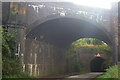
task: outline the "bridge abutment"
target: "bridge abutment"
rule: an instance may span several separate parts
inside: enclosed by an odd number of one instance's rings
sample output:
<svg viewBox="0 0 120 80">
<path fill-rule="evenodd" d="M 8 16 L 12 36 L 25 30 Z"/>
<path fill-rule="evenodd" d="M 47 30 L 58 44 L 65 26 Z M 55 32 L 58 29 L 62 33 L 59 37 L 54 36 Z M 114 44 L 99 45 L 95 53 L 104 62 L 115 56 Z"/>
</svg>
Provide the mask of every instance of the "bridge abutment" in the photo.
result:
<svg viewBox="0 0 120 80">
<path fill-rule="evenodd" d="M 42 76 L 54 75 L 57 74 L 57 75 L 62 74 L 65 72 L 65 50 L 61 48 L 59 48 L 55 46 L 45 42 L 41 42 L 36 40 L 34 40 L 27 38 L 25 42 L 25 48 L 24 59 L 23 63 L 24 62 L 25 71 L 30 73 L 32 75 L 41 77 Z"/>
</svg>

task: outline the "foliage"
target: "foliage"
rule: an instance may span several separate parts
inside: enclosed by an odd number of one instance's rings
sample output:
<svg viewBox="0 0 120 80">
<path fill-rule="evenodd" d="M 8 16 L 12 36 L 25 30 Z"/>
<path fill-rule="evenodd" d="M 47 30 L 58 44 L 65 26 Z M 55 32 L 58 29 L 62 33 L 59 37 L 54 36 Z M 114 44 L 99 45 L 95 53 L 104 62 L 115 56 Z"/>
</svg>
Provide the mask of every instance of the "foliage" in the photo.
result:
<svg viewBox="0 0 120 80">
<path fill-rule="evenodd" d="M 22 72 L 19 72 L 19 74 L 12 75 L 8 76 L 4 76 L 3 79 L 10 78 L 36 78 L 34 76 L 30 76 L 28 73 L 24 72 L 20 71 Z"/>
<path fill-rule="evenodd" d="M 84 53 L 91 53 L 89 52 L 94 53 L 98 53 L 96 52 L 103 53 L 108 53 L 106 54 L 111 55 L 112 49 L 107 45 L 83 45 L 75 46 L 73 45 L 75 49 L 80 51 Z"/>
<path fill-rule="evenodd" d="M 18 57 L 15 55 L 16 51 L 16 46 L 17 42 L 16 41 L 15 34 L 12 34 L 5 31 L 7 30 L 3 30 L 2 33 L 2 67 L 3 65 L 2 72 L 3 78 L 21 78 L 19 77 L 23 78 L 21 77 L 26 77 L 26 78 L 31 76 L 26 73 L 22 72 L 22 67 L 19 57 Z"/>
<path fill-rule="evenodd" d="M 120 66 L 116 65 L 114 66 L 108 68 L 110 69 L 107 69 L 107 72 L 105 74 L 98 77 L 96 78 L 118 78 L 118 72 L 119 70 L 117 69 L 120 69 Z"/>
<path fill-rule="evenodd" d="M 16 67 L 18 62 L 19 65 L 18 61 L 16 61 L 15 56 L 15 45 L 16 47 L 15 37 L 11 34 L 8 33 L 4 31 L 2 33 L 2 58 L 3 70 L 2 68 L 3 72 L 3 76 L 6 75 L 11 75 L 15 74 L 18 69 L 14 69 L 14 67 Z"/>
<path fill-rule="evenodd" d="M 99 45 L 106 44 L 104 42 L 95 38 L 84 38 L 80 39 L 72 43 L 72 45 L 76 45 L 74 46 L 81 45 L 89 45 L 87 44 L 91 45 L 89 44 L 94 45 Z"/>
<path fill-rule="evenodd" d="M 17 7 L 13 7 L 12 9 L 12 13 L 11 11 L 12 15 L 17 15 L 18 13 L 18 8 Z"/>
<path fill-rule="evenodd" d="M 106 53 L 111 54 L 112 50 L 110 46 L 109 46 L 105 43 L 104 42 L 94 38 L 84 38 L 80 39 L 72 43 L 72 45 L 75 49 L 76 50 L 80 50 L 80 51 L 85 53 L 89 52 L 87 53 L 91 52 L 94 53 L 92 52 L 97 53 L 95 52 Z"/>
</svg>

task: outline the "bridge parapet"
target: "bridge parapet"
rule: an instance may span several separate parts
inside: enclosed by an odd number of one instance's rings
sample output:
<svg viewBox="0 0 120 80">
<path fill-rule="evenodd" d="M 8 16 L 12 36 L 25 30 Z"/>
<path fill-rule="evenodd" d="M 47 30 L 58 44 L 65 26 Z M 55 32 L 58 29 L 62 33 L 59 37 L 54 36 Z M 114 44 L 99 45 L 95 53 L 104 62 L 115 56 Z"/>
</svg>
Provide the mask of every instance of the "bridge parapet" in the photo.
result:
<svg viewBox="0 0 120 80">
<path fill-rule="evenodd" d="M 34 3 L 32 4 L 28 4 L 29 8 L 28 11 L 29 13 L 32 9 L 34 13 L 33 17 L 35 14 L 36 16 L 37 20 L 41 19 L 45 17 L 48 17 L 48 20 L 50 16 L 58 15 L 60 17 L 68 17 L 70 16 L 75 17 L 75 16 L 80 18 L 88 20 L 99 24 L 103 26 L 108 29 L 109 32 L 110 30 L 110 14 L 109 12 L 111 11 L 103 9 L 91 8 L 83 6 L 77 6 L 71 3 Z M 29 23 L 33 23 L 35 20 L 32 19 L 33 22 L 29 21 L 31 22 L 28 21 L 28 25 Z M 29 15 L 29 19 L 30 21 L 30 17 Z"/>
<path fill-rule="evenodd" d="M 50 2 L 52 3 L 44 2 L 46 3 L 42 2 L 39 3 L 35 2 L 25 3 L 21 2 L 17 3 L 13 2 L 15 3 L 11 3 L 10 6 L 11 10 L 10 10 L 12 14 L 10 14 L 10 17 L 9 22 L 15 23 L 16 19 L 16 15 L 13 14 L 14 11 L 15 13 L 15 9 L 18 14 L 17 17 L 17 23 L 21 24 L 23 25 L 24 23 L 26 27 L 29 28 L 28 32 L 35 27 L 40 24 L 48 20 L 54 19 L 56 18 L 67 17 L 78 18 L 89 21 L 94 22 L 92 23 L 97 23 L 103 26 L 107 29 L 108 32 L 111 32 L 111 26 L 110 21 L 111 16 L 110 18 L 111 15 L 110 10 L 98 8 L 95 8 L 83 6 L 79 6 L 72 3 L 58 2 Z M 54 16 L 58 15 L 57 16 L 57 17 Z M 37 21 L 37 25 L 36 23 Z"/>
</svg>

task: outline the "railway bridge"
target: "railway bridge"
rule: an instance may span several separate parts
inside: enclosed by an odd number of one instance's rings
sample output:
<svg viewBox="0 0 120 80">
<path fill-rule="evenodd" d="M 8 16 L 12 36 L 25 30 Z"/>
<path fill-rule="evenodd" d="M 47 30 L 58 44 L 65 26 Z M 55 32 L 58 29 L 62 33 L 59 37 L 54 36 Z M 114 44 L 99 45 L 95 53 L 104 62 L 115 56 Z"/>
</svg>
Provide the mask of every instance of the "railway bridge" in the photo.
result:
<svg viewBox="0 0 120 80">
<path fill-rule="evenodd" d="M 113 60 L 116 64 L 118 61 L 118 32 L 118 23 L 117 16 L 118 18 L 117 10 L 116 6 L 113 5 L 112 9 L 108 10 L 109 9 L 96 8 L 78 5 L 72 4 L 74 3 L 64 2 L 9 2 L 11 3 L 5 2 L 7 3 L 3 3 L 3 24 L 7 25 L 8 30 L 11 32 L 15 29 L 17 30 L 16 34 L 19 36 L 17 36 L 18 46 L 17 55 L 21 57 L 23 65 L 23 70 L 30 73 L 31 75 L 40 76 L 46 76 L 50 74 L 59 73 L 64 73 L 65 71 L 66 61 L 65 56 L 65 52 L 70 44 L 75 41 L 81 38 L 96 38 L 105 42 L 112 48 L 113 52 Z"/>
</svg>

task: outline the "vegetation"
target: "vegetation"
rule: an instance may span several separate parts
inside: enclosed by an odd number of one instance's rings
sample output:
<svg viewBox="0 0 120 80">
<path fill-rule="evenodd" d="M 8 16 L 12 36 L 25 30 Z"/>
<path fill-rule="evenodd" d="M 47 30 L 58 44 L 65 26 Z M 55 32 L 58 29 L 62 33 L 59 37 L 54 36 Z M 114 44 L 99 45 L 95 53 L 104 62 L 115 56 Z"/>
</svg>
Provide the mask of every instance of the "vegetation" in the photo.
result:
<svg viewBox="0 0 120 80">
<path fill-rule="evenodd" d="M 106 45 L 104 42 L 95 38 L 82 38 L 72 43 L 72 45 L 78 46 L 77 45 L 79 46 L 80 45 L 89 45 L 87 44 L 92 45 L 100 45 L 105 44 Z"/>
<path fill-rule="evenodd" d="M 94 38 L 82 38 L 84 39 L 80 39 L 72 43 L 72 46 L 77 50 L 81 49 L 79 50 L 86 53 L 89 52 L 91 52 L 94 53 L 92 52 L 97 53 L 95 52 L 104 53 L 108 53 L 110 55 L 112 51 L 112 49 L 105 43 L 104 42 Z"/>
<path fill-rule="evenodd" d="M 2 66 L 3 66 L 2 70 L 2 74 L 3 78 L 27 78 L 31 77 L 31 76 L 24 72 L 22 72 L 22 67 L 21 62 L 18 56 L 15 55 L 16 51 L 16 47 L 17 41 L 16 43 L 15 35 L 13 34 L 11 34 L 7 32 L 6 31 L 5 29 L 3 32 L 2 30 Z"/>
<path fill-rule="evenodd" d="M 114 66 L 108 68 L 110 69 L 107 69 L 107 72 L 105 74 L 98 77 L 96 78 L 120 78 L 118 75 L 119 74 L 118 71 L 120 70 L 120 66 L 116 65 Z"/>
</svg>

